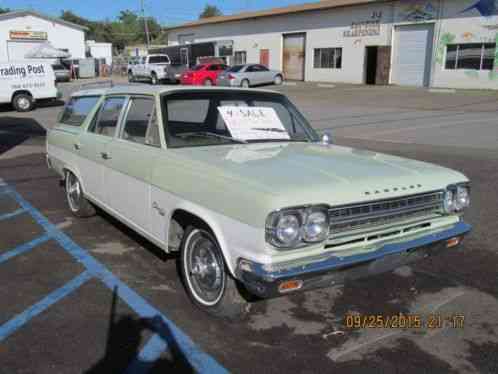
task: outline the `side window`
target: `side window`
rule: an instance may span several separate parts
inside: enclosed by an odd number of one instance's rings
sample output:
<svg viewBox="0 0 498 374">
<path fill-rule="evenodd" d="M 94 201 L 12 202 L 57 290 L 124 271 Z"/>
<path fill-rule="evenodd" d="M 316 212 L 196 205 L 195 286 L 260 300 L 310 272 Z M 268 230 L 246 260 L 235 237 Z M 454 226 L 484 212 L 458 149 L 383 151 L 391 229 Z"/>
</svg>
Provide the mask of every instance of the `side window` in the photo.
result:
<svg viewBox="0 0 498 374">
<path fill-rule="evenodd" d="M 245 71 L 248 72 L 255 72 L 256 70 L 255 71 L 255 66 L 251 66 L 253 65 L 249 66 L 248 66 Z"/>
<path fill-rule="evenodd" d="M 150 98 L 137 98 L 139 97 L 131 99 L 125 121 L 121 137 L 126 140 L 141 144 L 146 144 L 147 131 L 154 111 L 154 101 Z"/>
<path fill-rule="evenodd" d="M 67 103 L 60 116 L 59 122 L 65 124 L 75 126 L 80 126 L 84 121 L 87 116 L 95 106 L 98 101 L 100 97 L 98 96 L 89 96 L 85 97 L 74 97 Z"/>
<path fill-rule="evenodd" d="M 94 119 L 92 124 L 89 129 L 89 132 L 94 132 L 92 133 L 113 137 L 118 123 L 118 122 L 121 111 L 125 102 L 125 97 L 111 97 L 106 99 L 102 105 L 98 114 Z"/>
<path fill-rule="evenodd" d="M 256 66 L 258 71 L 269 71 L 269 70 L 266 66 L 260 65 L 258 65 Z"/>
<path fill-rule="evenodd" d="M 219 70 L 219 65 L 212 65 L 210 66 L 209 66 L 207 70 L 211 71 L 215 71 Z"/>
<path fill-rule="evenodd" d="M 228 69 L 229 67 L 227 65 L 221 64 L 223 65 L 219 65 L 218 68 L 219 70 L 223 71 Z"/>
</svg>

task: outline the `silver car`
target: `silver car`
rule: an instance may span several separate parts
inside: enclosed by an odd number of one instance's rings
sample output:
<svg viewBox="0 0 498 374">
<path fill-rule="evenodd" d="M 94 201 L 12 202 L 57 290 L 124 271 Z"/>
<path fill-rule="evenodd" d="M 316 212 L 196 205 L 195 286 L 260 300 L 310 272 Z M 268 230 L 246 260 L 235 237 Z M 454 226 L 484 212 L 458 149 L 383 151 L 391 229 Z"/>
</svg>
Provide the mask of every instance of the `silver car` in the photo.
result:
<svg viewBox="0 0 498 374">
<path fill-rule="evenodd" d="M 270 70 L 263 65 L 257 64 L 247 64 L 243 65 L 236 65 L 231 67 L 219 75 L 217 79 L 217 86 L 248 87 L 263 84 L 269 84 L 273 83 L 279 86 L 283 81 L 283 75 L 281 71 L 275 70 Z"/>
</svg>

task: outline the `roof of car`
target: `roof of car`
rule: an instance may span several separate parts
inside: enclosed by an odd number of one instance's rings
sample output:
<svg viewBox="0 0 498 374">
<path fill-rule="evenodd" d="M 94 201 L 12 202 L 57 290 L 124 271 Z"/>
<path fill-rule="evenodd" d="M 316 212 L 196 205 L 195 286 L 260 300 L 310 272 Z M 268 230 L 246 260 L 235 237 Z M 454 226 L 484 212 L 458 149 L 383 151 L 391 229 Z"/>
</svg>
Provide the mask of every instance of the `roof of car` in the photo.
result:
<svg viewBox="0 0 498 374">
<path fill-rule="evenodd" d="M 206 91 L 212 90 L 213 91 L 225 90 L 230 91 L 247 91 L 247 89 L 215 86 L 211 87 L 197 86 L 169 85 L 161 85 L 155 86 L 143 84 L 136 84 L 130 85 L 125 84 L 121 85 L 117 85 L 113 87 L 101 88 L 96 88 L 82 89 L 75 92 L 72 96 L 82 96 L 109 95 L 122 94 L 126 95 L 130 94 L 145 95 L 152 95 L 185 90 Z M 265 92 L 278 93 L 277 91 L 262 89 L 257 89 L 251 88 L 250 90 L 254 92 Z"/>
</svg>

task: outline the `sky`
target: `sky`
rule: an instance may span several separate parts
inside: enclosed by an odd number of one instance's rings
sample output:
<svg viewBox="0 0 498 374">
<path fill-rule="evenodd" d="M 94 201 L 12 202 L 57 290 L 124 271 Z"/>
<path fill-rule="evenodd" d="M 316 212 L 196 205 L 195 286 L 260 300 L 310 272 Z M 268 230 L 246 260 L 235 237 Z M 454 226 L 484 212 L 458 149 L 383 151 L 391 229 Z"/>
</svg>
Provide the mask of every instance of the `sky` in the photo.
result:
<svg viewBox="0 0 498 374">
<path fill-rule="evenodd" d="M 217 6 L 225 14 L 233 14 L 248 10 L 257 10 L 311 2 L 317 0 L 184 0 L 180 1 L 162 0 L 144 0 L 146 15 L 156 17 L 161 24 L 178 24 L 197 19 L 199 14 L 207 3 Z M 82 17 L 94 20 L 114 19 L 121 10 L 129 9 L 138 12 L 140 8 L 140 0 L 17 0 L 0 0 L 0 7 L 5 8 L 26 10 L 27 9 L 35 10 L 53 16 L 59 16 L 62 10 L 69 10 Z"/>
</svg>

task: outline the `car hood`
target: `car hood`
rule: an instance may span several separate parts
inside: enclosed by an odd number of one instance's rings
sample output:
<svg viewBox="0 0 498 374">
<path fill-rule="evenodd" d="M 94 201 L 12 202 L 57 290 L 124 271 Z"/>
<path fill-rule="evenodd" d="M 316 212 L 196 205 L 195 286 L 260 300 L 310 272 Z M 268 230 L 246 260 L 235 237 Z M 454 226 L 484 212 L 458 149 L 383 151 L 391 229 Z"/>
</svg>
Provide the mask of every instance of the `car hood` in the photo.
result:
<svg viewBox="0 0 498 374">
<path fill-rule="evenodd" d="M 303 204 L 324 204 L 335 205 L 394 197 L 441 189 L 452 183 L 467 181 L 466 177 L 458 172 L 432 164 L 369 151 L 334 145 L 323 145 L 315 143 L 260 143 L 256 144 L 225 146 L 215 146 L 178 149 L 174 151 L 182 159 L 185 167 L 196 165 L 195 169 L 202 170 L 202 174 L 209 179 L 225 180 L 227 187 L 257 190 L 266 196 L 274 209 Z"/>
</svg>

